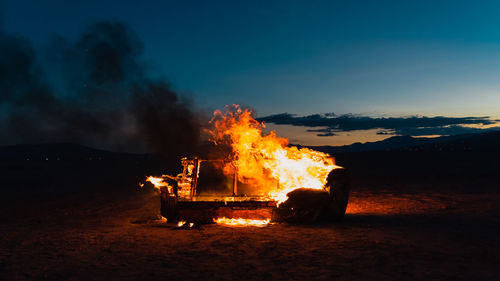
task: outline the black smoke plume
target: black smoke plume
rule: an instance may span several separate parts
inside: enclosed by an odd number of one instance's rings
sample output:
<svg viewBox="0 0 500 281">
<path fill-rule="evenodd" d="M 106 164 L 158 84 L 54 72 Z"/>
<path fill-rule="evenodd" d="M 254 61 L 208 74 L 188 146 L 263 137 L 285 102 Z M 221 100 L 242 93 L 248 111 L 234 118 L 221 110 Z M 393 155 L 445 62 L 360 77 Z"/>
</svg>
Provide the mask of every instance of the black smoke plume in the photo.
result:
<svg viewBox="0 0 500 281">
<path fill-rule="evenodd" d="M 88 27 L 77 40 L 71 41 L 61 37 L 54 38 L 49 49 L 48 69 L 52 71 L 44 71 L 39 56 L 28 39 L 0 31 L 0 144 L 62 142 L 80 143 L 97 147 L 124 151 L 160 153 L 169 156 L 176 156 L 193 153 L 197 148 L 200 138 L 200 115 L 194 110 L 190 101 L 176 93 L 167 82 L 149 78 L 147 68 L 141 60 L 143 45 L 136 33 L 125 24 L 117 22 L 98 22 Z M 55 81 L 50 82 L 48 77 L 56 77 Z"/>
</svg>

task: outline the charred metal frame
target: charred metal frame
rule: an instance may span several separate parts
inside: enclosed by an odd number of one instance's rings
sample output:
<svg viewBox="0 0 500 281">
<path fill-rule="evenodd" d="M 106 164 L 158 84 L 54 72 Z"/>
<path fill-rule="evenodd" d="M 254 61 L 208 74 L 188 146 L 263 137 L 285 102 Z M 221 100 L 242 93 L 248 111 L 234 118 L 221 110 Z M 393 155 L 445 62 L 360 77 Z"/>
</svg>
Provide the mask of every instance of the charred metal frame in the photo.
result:
<svg viewBox="0 0 500 281">
<path fill-rule="evenodd" d="M 261 197 L 239 197 L 237 193 L 238 191 L 238 169 L 233 161 L 218 159 L 212 160 L 202 159 L 196 158 L 182 158 L 181 163 L 183 167 L 182 173 L 176 177 L 170 176 L 166 176 L 171 180 L 176 183 L 179 189 L 178 193 L 170 193 L 167 187 L 160 189 L 161 193 L 161 214 L 170 221 L 185 220 L 193 221 L 202 223 L 211 222 L 214 218 L 223 217 L 232 217 L 251 218 L 260 217 L 263 219 L 271 218 L 274 210 L 277 205 L 276 201 Z M 235 169 L 233 183 L 232 196 L 223 196 L 212 198 L 199 197 L 198 192 L 198 180 L 200 171 L 200 167 L 202 162 L 221 162 L 225 163 L 229 162 L 233 163 Z M 186 192 L 185 188 L 189 188 L 189 192 Z"/>
<path fill-rule="evenodd" d="M 236 165 L 234 175 L 232 196 L 218 196 L 209 198 L 198 195 L 197 186 L 201 162 L 231 162 L 226 160 L 207 160 L 196 158 L 182 158 L 183 172 L 176 177 L 166 176 L 172 182 L 181 189 L 175 192 L 175 188 L 161 187 L 161 214 L 169 221 L 183 220 L 200 223 L 211 223 L 216 218 L 224 217 L 231 218 L 270 219 L 274 221 L 307 222 L 321 220 L 338 221 L 344 216 L 349 198 L 350 186 L 350 176 L 348 171 L 343 168 L 334 169 L 329 173 L 324 191 L 304 188 L 299 188 L 287 194 L 289 199 L 279 206 L 276 201 L 263 197 L 238 196 L 238 170 Z"/>
<path fill-rule="evenodd" d="M 173 179 L 178 180 L 179 178 L 184 179 L 191 178 L 190 185 L 190 197 L 194 197 L 198 195 L 197 185 L 199 176 L 200 168 L 202 162 L 233 162 L 231 161 L 219 159 L 211 160 L 195 158 L 185 158 L 187 157 L 181 159 L 181 163 L 183 167 L 183 171 L 182 174 L 177 176 L 177 178 L 171 177 Z M 238 167 L 233 163 L 235 170 L 233 182 L 233 186 L 232 195 L 237 197 L 238 183 Z M 192 166 L 192 170 L 191 172 L 189 166 Z"/>
</svg>

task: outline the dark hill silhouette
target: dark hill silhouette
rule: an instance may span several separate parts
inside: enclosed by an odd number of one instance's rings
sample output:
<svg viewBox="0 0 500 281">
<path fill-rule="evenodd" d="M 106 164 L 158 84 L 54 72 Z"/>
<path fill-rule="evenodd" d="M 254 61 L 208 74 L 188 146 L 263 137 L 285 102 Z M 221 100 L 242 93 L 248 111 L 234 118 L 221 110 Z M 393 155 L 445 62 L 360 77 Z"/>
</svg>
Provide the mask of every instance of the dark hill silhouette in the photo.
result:
<svg viewBox="0 0 500 281">
<path fill-rule="evenodd" d="M 438 150 L 454 148 L 459 150 L 462 149 L 468 149 L 488 146 L 492 146 L 500 140 L 500 131 L 493 131 L 479 134 L 468 134 L 438 137 L 434 138 L 419 138 L 408 136 L 394 136 L 381 141 L 374 142 L 358 143 L 342 146 L 308 146 L 308 147 L 331 154 L 349 152 L 361 152 L 387 150 L 406 150 L 414 148 L 430 150 L 434 149 Z"/>
<path fill-rule="evenodd" d="M 446 136 L 434 138 L 417 138 L 409 136 L 394 136 L 378 142 L 355 143 L 350 145 L 340 146 L 307 146 L 307 147 L 334 155 L 340 153 L 384 151 L 450 151 L 473 150 L 483 150 L 500 149 L 500 131 L 477 134 L 470 134 L 450 136 Z M 0 162 L 15 160 L 39 160 L 43 161 L 62 160 L 89 160 L 130 159 L 147 159 L 155 156 L 147 154 L 140 154 L 120 152 L 115 152 L 101 149 L 97 149 L 78 144 L 70 143 L 55 143 L 53 144 L 21 144 L 5 146 L 0 146 Z"/>
<path fill-rule="evenodd" d="M 432 189 L 475 190 L 495 189 L 499 181 L 500 167 L 496 159 L 500 159 L 500 132 L 490 132 L 482 134 L 466 135 L 428 139 L 405 137 L 393 137 L 380 142 L 360 144 L 340 147 L 322 146 L 312 148 L 334 155 L 338 164 L 351 170 L 354 186 L 359 189 L 376 186 L 385 189 L 396 190 L 403 186 L 418 185 L 419 189 L 426 188 Z M 177 156 L 170 159 L 161 158 L 154 155 L 144 154 L 119 153 L 91 148 L 76 144 L 63 143 L 61 144 L 26 144 L 0 147 L 0 186 L 4 191 L 15 192 L 53 193 L 58 192 L 75 192 L 88 189 L 119 190 L 126 187 L 136 189 L 145 176 L 167 173 L 172 174 L 178 173 L 180 168 Z"/>
<path fill-rule="evenodd" d="M 21 196 L 26 193 L 50 196 L 54 194 L 65 193 L 77 193 L 91 191 L 110 191 L 119 192 L 120 189 L 129 188 L 138 188 L 138 184 L 146 174 L 160 173 L 169 167 L 159 156 L 144 154 L 120 153 L 91 148 L 83 145 L 67 143 L 57 144 L 24 144 L 5 146 L 0 147 L 0 190 Z"/>
<path fill-rule="evenodd" d="M 419 186 L 417 192 L 424 188 L 433 189 L 451 189 L 456 192 L 463 191 L 472 192 L 488 190 L 497 190 L 500 177 L 500 164 L 496 161 L 500 156 L 500 132 L 490 132 L 480 134 L 455 136 L 426 140 L 401 137 L 380 142 L 368 144 L 365 148 L 379 148 L 378 150 L 362 151 L 335 152 L 335 147 L 313 147 L 316 149 L 334 155 L 338 164 L 352 170 L 353 179 L 357 186 L 363 187 L 378 186 L 390 190 L 397 190 L 406 186 Z M 403 146 L 399 141 L 405 139 L 409 141 L 407 146 Z"/>
<path fill-rule="evenodd" d="M 67 143 L 58 143 L 56 144 L 22 144 L 0 147 L 0 155 L 2 162 L 6 159 L 33 160 L 35 161 L 40 160 L 50 161 L 48 160 L 67 160 L 71 159 L 76 160 L 76 159 L 87 160 L 94 158 L 94 159 L 125 156 L 131 156 L 134 154 L 121 153 L 117 153 L 104 150 L 96 149 L 77 144 Z"/>
</svg>

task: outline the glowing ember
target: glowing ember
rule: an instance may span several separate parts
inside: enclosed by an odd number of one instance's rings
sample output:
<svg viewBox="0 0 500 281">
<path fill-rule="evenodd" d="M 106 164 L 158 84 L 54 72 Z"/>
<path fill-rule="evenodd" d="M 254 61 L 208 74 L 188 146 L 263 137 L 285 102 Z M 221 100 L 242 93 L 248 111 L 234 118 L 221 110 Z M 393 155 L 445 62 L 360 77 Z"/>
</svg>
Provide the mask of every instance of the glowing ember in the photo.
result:
<svg viewBox="0 0 500 281">
<path fill-rule="evenodd" d="M 230 226 L 255 226 L 260 227 L 268 225 L 270 223 L 270 219 L 262 220 L 252 219 L 236 218 L 238 219 L 232 218 L 228 218 L 222 217 L 224 218 L 220 218 L 214 219 L 214 222 L 218 224 Z"/>
<path fill-rule="evenodd" d="M 233 163 L 227 164 L 224 168 L 224 173 L 229 176 L 234 174 L 234 167 L 237 167 L 238 181 L 254 186 L 256 193 L 267 195 L 281 203 L 287 199 L 286 194 L 295 189 L 303 187 L 315 189 L 323 189 L 329 172 L 334 169 L 340 167 L 335 165 L 334 158 L 328 154 L 305 148 L 298 148 L 294 146 L 288 146 L 288 139 L 277 137 L 273 130 L 268 134 L 263 134 L 264 123 L 256 121 L 252 116 L 252 112 L 248 109 L 242 109 L 237 105 L 233 105 L 224 112 L 215 111 L 211 122 L 213 129 L 207 132 L 212 136 L 211 140 L 217 145 L 227 145 L 231 147 L 234 158 Z"/>
</svg>

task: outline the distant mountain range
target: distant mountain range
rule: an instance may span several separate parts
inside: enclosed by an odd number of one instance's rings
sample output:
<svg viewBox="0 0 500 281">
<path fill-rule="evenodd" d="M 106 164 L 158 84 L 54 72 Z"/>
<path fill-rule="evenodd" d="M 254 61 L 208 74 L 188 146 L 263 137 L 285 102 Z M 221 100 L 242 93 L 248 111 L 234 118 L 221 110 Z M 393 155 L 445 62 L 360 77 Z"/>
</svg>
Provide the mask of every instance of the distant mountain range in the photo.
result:
<svg viewBox="0 0 500 281">
<path fill-rule="evenodd" d="M 394 136 L 381 141 L 374 142 L 358 143 L 342 146 L 306 146 L 308 147 L 320 151 L 332 154 L 341 153 L 351 153 L 375 151 L 454 151 L 481 150 L 500 150 L 500 131 L 495 131 L 477 134 L 471 134 L 448 136 L 433 138 L 417 138 L 409 136 Z M 0 146 L 0 161 L 4 161 L 9 159 L 28 160 L 91 160 L 108 159 L 131 158 L 140 158 L 149 157 L 145 154 L 119 153 L 98 149 L 91 148 L 83 145 L 67 143 L 57 143 L 55 144 L 23 144 L 4 146 Z M 300 148 L 305 146 L 298 145 Z"/>
<path fill-rule="evenodd" d="M 449 188 L 466 191 L 491 189 L 497 191 L 500 172 L 500 166 L 496 160 L 500 158 L 500 132 L 488 132 L 479 134 L 431 138 L 416 138 L 405 136 L 391 137 L 383 141 L 353 144 L 346 146 L 317 146 L 311 148 L 334 155 L 337 164 L 349 169 L 358 188 L 370 186 L 375 182 L 377 186 L 385 189 L 420 183 L 431 188 Z M 57 144 L 24 144 L 5 146 L 0 146 L 0 190 L 7 190 L 13 194 L 19 191 L 26 191 L 51 194 L 55 192 L 68 193 L 94 188 L 100 190 L 119 190 L 124 187 L 137 188 L 137 183 L 143 181 L 145 176 L 153 174 L 173 174 L 179 172 L 180 165 L 177 157 L 162 157 L 160 155 L 146 154 L 119 153 L 91 148 L 83 145 L 67 143 Z M 439 183 L 451 179 L 461 184 L 439 187 Z"/>
<path fill-rule="evenodd" d="M 83 145 L 70 143 L 52 143 L 50 144 L 21 144 L 5 146 L 0 146 L 0 161 L 13 160 L 30 160 L 37 161 L 42 160 L 46 161 L 57 160 L 94 160 L 124 158 L 129 157 L 127 158 L 142 156 L 138 154 L 124 153 L 120 153 L 104 150 L 91 148 Z"/>
<path fill-rule="evenodd" d="M 493 131 L 479 134 L 469 134 L 449 136 L 445 136 L 433 138 L 419 138 L 408 136 L 394 136 L 381 141 L 374 142 L 356 143 L 350 145 L 338 146 L 307 146 L 310 148 L 332 154 L 337 153 L 378 151 L 413 150 L 417 151 L 424 150 L 435 150 L 439 151 L 448 150 L 469 150 L 500 149 L 500 131 Z"/>
</svg>

